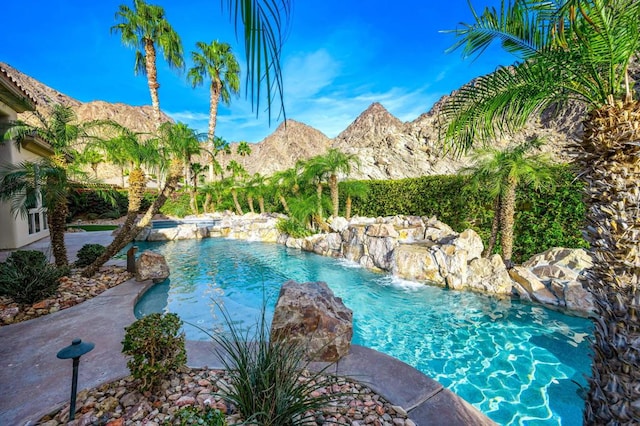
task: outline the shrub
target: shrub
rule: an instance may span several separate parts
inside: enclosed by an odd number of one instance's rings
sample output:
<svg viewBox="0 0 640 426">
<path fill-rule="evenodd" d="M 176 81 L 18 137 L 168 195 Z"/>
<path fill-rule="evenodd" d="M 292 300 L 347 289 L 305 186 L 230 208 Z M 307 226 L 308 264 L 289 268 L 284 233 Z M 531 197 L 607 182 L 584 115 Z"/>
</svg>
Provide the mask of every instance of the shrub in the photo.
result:
<svg viewBox="0 0 640 426">
<path fill-rule="evenodd" d="M 89 265 L 93 263 L 99 256 L 103 254 L 107 247 L 99 244 L 86 244 L 77 252 L 77 259 L 75 263 L 75 267 L 84 267 Z"/>
<path fill-rule="evenodd" d="M 26 250 L 24 251 L 16 251 L 10 254 L 6 261 L 0 264 L 0 294 L 10 297 L 18 303 L 27 304 L 32 304 L 49 296 L 55 293 L 59 285 L 59 278 L 67 272 L 66 268 L 58 268 L 48 262 L 46 257 L 42 252 L 33 250 Z"/>
<path fill-rule="evenodd" d="M 186 362 L 185 339 L 184 333 L 179 332 L 183 322 L 176 314 L 170 313 L 164 314 L 154 313 L 139 319 L 125 329 L 125 337 L 123 343 L 123 354 L 131 357 L 127 363 L 133 377 L 141 381 L 140 391 L 154 390 L 173 372 L 184 366 Z"/>
<path fill-rule="evenodd" d="M 166 422 L 167 425 L 176 425 L 185 426 L 196 425 L 219 426 L 226 426 L 225 416 L 220 411 L 209 406 L 205 406 L 202 409 L 194 406 L 186 406 L 177 410 L 174 416 L 174 422 Z"/>
<path fill-rule="evenodd" d="M 458 232 L 471 228 L 479 234 L 486 245 L 490 235 L 493 213 L 493 200 L 485 190 L 472 190 L 466 186 L 466 177 L 445 175 L 386 181 L 362 181 L 368 188 L 366 197 L 353 197 L 352 214 L 371 217 L 401 215 L 435 216 Z M 525 261 L 533 255 L 556 246 L 576 248 L 588 246 L 581 234 L 585 218 L 585 208 L 582 199 L 582 184 L 568 166 L 559 166 L 554 168 L 555 184 L 536 191 L 531 186 L 523 185 L 518 187 L 514 232 L 514 245 L 513 260 L 517 262 Z"/>
<path fill-rule="evenodd" d="M 276 225 L 277 230 L 282 233 L 290 236 L 294 238 L 302 238 L 314 234 L 306 226 L 294 219 L 279 219 Z"/>
<path fill-rule="evenodd" d="M 264 306 L 260 318 L 255 326 L 243 331 L 233 321 L 226 310 L 218 305 L 222 313 L 228 331 L 209 335 L 216 344 L 215 351 L 228 373 L 230 386 L 223 396 L 237 407 L 244 418 L 246 424 L 254 424 L 266 426 L 287 426 L 308 424 L 315 421 L 315 412 L 340 399 L 345 393 L 325 393 L 314 391 L 331 386 L 334 382 L 331 377 L 323 374 L 331 365 L 317 373 L 308 373 L 310 363 L 306 360 L 306 350 L 302 344 L 289 341 L 270 341 Z M 305 376 L 301 379 L 302 370 Z"/>
</svg>

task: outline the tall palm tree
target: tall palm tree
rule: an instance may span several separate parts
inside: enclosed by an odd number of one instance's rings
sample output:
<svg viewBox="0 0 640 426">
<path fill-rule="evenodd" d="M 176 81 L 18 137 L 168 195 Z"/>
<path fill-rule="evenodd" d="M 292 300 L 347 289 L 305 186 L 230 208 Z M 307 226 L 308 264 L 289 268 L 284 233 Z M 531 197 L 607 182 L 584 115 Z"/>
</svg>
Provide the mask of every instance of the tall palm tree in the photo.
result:
<svg viewBox="0 0 640 426">
<path fill-rule="evenodd" d="M 71 175 L 82 175 L 72 160 L 77 152 L 76 145 L 84 138 L 88 137 L 86 124 L 78 124 L 75 113 L 71 108 L 56 104 L 47 118 L 38 111 L 34 112 L 37 124 L 33 125 L 20 121 L 11 122 L 4 135 L 4 140 L 15 140 L 17 144 L 27 137 L 36 135 L 49 143 L 54 151 L 53 156 L 40 162 L 25 162 L 16 167 L 6 166 L 1 176 L 0 199 L 13 200 L 14 211 L 19 212 L 31 206 L 37 194 L 41 190 L 43 207 L 47 208 L 47 218 L 53 255 L 57 266 L 68 266 L 68 260 L 64 238 L 68 211 L 67 202 Z M 24 204 L 21 208 L 15 203 L 22 199 Z"/>
<path fill-rule="evenodd" d="M 474 22 L 454 31 L 460 39 L 452 48 L 462 48 L 464 55 L 482 53 L 493 40 L 499 40 L 505 49 L 518 55 L 521 61 L 476 80 L 452 95 L 442 108 L 443 138 L 463 152 L 478 142 L 492 139 L 501 131 L 514 131 L 524 126 L 529 118 L 572 101 L 582 105 L 588 110 L 583 121 L 584 133 L 576 148 L 581 178 L 585 180 L 588 224 L 585 235 L 590 244 L 595 266 L 587 273 L 587 285 L 595 300 L 592 376 L 583 419 L 588 424 L 633 424 L 640 420 L 640 367 L 640 305 L 640 258 L 638 254 L 640 223 L 637 219 L 640 206 L 637 183 L 640 179 L 639 155 L 640 125 L 640 104 L 632 87 L 627 67 L 640 49 L 640 2 L 633 0 L 600 1 L 572 0 L 555 1 L 514 0 L 502 2 L 500 10 L 488 8 L 481 14 L 474 13 Z"/>
<path fill-rule="evenodd" d="M 470 185 L 485 188 L 494 200 L 494 208 L 494 219 L 492 229 L 491 241 L 495 242 L 498 229 L 500 229 L 502 254 L 505 263 L 508 267 L 512 266 L 514 223 L 516 204 L 516 189 L 519 184 L 531 184 L 535 190 L 553 181 L 551 171 L 552 162 L 546 154 L 529 154 L 532 149 L 538 148 L 542 144 L 537 138 L 525 143 L 506 149 L 487 148 L 475 151 L 472 156 L 473 165 L 461 171 L 471 176 Z M 491 254 L 492 249 L 486 253 Z"/>
<path fill-rule="evenodd" d="M 158 90 L 160 86 L 158 82 L 156 65 L 157 49 L 161 50 L 165 60 L 170 67 L 179 69 L 184 68 L 183 51 L 180 37 L 174 30 L 166 18 L 164 9 L 160 6 L 148 4 L 143 0 L 133 0 L 134 8 L 132 9 L 125 5 L 120 5 L 115 17 L 121 22 L 111 27 L 111 33 L 121 33 L 121 40 L 124 45 L 136 49 L 134 70 L 135 74 L 142 74 L 147 76 L 148 85 L 151 97 L 154 116 L 157 127 L 162 123 L 161 117 Z"/>
<path fill-rule="evenodd" d="M 244 141 L 240 141 L 236 149 L 237 154 L 241 156 L 242 157 L 250 155 L 252 151 L 251 147 L 248 142 Z"/>
<path fill-rule="evenodd" d="M 233 53 L 229 44 L 216 41 L 209 43 L 197 42 L 196 47 L 200 50 L 191 54 L 194 66 L 188 70 L 187 78 L 194 87 L 201 85 L 205 79 L 209 79 L 210 101 L 210 109 L 208 131 L 208 148 L 210 152 L 209 177 L 210 182 L 214 180 L 215 145 L 214 140 L 218 106 L 220 99 L 227 105 L 231 102 L 231 94 L 238 94 L 240 87 L 239 77 L 240 67 Z"/>
</svg>

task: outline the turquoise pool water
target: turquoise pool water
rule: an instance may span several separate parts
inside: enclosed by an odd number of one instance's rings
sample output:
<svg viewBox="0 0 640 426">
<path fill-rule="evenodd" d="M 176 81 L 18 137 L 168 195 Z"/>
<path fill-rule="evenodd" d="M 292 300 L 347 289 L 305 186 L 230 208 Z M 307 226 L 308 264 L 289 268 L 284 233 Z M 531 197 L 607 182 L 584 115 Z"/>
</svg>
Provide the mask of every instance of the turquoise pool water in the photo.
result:
<svg viewBox="0 0 640 426">
<path fill-rule="evenodd" d="M 254 324 L 262 306 L 263 294 L 268 298 L 268 316 L 272 316 L 280 285 L 289 278 L 298 281 L 325 281 L 354 313 L 354 343 L 370 347 L 395 357 L 419 369 L 468 401 L 501 425 L 581 425 L 583 402 L 580 386 L 586 386 L 585 376 L 590 370 L 589 348 L 586 338 L 591 332 L 590 322 L 536 306 L 510 301 L 499 301 L 478 294 L 459 292 L 398 280 L 362 269 L 353 264 L 271 244 L 220 239 L 205 239 L 158 243 L 139 243 L 140 251 L 148 249 L 163 253 L 172 269 L 170 279 L 153 287 L 136 306 L 137 317 L 153 312 L 176 312 L 186 322 L 212 330 L 220 317 L 212 300 L 221 301 L 237 320 Z M 207 339 L 205 334 L 186 324 L 185 331 L 189 339 Z"/>
</svg>

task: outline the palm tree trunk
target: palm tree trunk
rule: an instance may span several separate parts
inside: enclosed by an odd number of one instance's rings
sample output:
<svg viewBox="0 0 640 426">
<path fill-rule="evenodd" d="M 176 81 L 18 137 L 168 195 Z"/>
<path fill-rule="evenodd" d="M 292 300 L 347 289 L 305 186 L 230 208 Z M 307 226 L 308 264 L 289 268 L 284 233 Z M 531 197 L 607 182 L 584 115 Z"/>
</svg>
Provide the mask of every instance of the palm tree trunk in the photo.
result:
<svg viewBox="0 0 640 426">
<path fill-rule="evenodd" d="M 316 187 L 317 199 L 317 215 L 321 218 L 323 217 L 322 198 L 323 190 L 323 186 L 321 182 L 318 182 Z"/>
<path fill-rule="evenodd" d="M 129 175 L 128 200 L 128 205 L 127 214 L 122 229 L 130 229 L 134 224 L 140 210 L 144 195 L 144 191 L 146 184 L 146 178 L 142 169 L 138 167 L 132 170 Z"/>
<path fill-rule="evenodd" d="M 501 201 L 501 196 L 497 196 L 494 200 L 493 207 L 493 212 L 494 214 L 492 222 L 491 233 L 487 248 L 484 253 L 484 257 L 490 257 L 495 247 L 497 240 L 498 232 L 500 228 Z"/>
<path fill-rule="evenodd" d="M 68 266 L 68 258 L 64 238 L 66 227 L 66 218 L 68 213 L 68 209 L 66 199 L 54 204 L 52 211 L 47 211 L 47 218 L 51 242 L 52 251 L 56 266 L 62 267 Z"/>
<path fill-rule="evenodd" d="M 337 175 L 332 173 L 329 178 L 329 182 L 333 212 L 332 216 L 336 218 L 339 214 L 339 195 Z"/>
<path fill-rule="evenodd" d="M 208 171 L 209 169 L 209 181 L 212 182 L 215 176 L 214 169 L 215 162 L 214 145 L 215 130 L 217 118 L 217 113 L 220 94 L 220 90 L 213 80 L 210 86 L 210 112 L 208 130 L 208 138 L 211 155 Z"/>
<path fill-rule="evenodd" d="M 259 209 L 261 214 L 264 214 L 265 212 L 265 204 L 264 197 L 260 196 L 258 198 Z"/>
<path fill-rule="evenodd" d="M 244 214 L 238 200 L 237 191 L 236 189 L 231 189 L 231 193 L 233 198 L 233 200 L 236 210 L 239 215 L 243 215 Z"/>
<path fill-rule="evenodd" d="M 595 303 L 592 375 L 584 413 L 584 424 L 636 424 L 640 418 L 640 367 L 640 261 L 638 252 L 640 233 L 640 222 L 637 215 L 640 210 L 640 193 L 637 186 L 640 181 L 640 146 L 640 102 L 631 102 L 625 105 L 607 105 L 590 113 L 584 124 L 581 164 L 586 182 L 587 219 L 588 223 L 586 235 L 595 264 L 587 273 L 587 286 L 593 295 Z"/>
<path fill-rule="evenodd" d="M 351 195 L 347 195 L 346 201 L 345 204 L 345 215 L 347 220 L 349 220 L 351 218 L 352 200 Z"/>
<path fill-rule="evenodd" d="M 82 271 L 82 276 L 86 277 L 90 277 L 94 275 L 102 265 L 115 255 L 134 239 L 144 228 L 150 224 L 152 219 L 159 211 L 171 194 L 175 192 L 181 176 L 181 166 L 172 164 L 169 176 L 158 196 L 147 210 L 144 216 L 135 224 L 128 229 L 122 228 L 116 237 L 106 249 L 104 253 Z"/>
<path fill-rule="evenodd" d="M 502 203 L 500 214 L 501 236 L 501 242 L 503 258 L 506 266 L 510 269 L 513 265 L 513 262 L 511 261 L 513 249 L 513 234 L 516 197 L 516 190 L 517 182 L 509 178 Z"/>
<path fill-rule="evenodd" d="M 205 195 L 205 199 L 203 205 L 203 209 L 205 213 L 209 213 L 210 211 L 212 198 L 211 194 L 207 192 Z"/>
<path fill-rule="evenodd" d="M 285 197 L 281 194 L 279 194 L 279 200 L 281 203 L 286 213 L 290 216 L 291 214 L 288 204 Z"/>
<path fill-rule="evenodd" d="M 254 204 L 254 200 L 252 196 L 247 196 L 247 199 L 249 207 L 251 213 L 255 213 Z"/>
<path fill-rule="evenodd" d="M 156 57 L 156 53 L 153 41 L 145 38 L 144 46 L 146 61 L 145 63 L 149 88 L 152 102 L 152 108 L 157 127 L 159 127 L 161 123 L 161 119 L 159 103 L 158 89 L 160 86 L 157 80 Z"/>
</svg>

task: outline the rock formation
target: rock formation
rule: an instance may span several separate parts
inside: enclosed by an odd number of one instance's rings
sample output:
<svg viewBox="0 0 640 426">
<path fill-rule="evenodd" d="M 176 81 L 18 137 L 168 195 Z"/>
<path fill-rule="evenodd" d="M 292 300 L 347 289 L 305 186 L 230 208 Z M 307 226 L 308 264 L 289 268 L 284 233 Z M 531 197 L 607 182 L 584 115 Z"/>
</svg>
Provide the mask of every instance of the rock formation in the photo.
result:
<svg viewBox="0 0 640 426">
<path fill-rule="evenodd" d="M 287 281 L 282 285 L 272 321 L 270 337 L 272 341 L 289 341 L 304 348 L 309 361 L 335 362 L 349 353 L 353 331 L 353 312 L 346 307 L 340 298 L 336 297 L 326 283 L 320 282 L 298 283 L 294 281 Z"/>
<path fill-rule="evenodd" d="M 469 290 L 500 297 L 513 297 L 586 316 L 593 312 L 593 299 L 580 282 L 585 271 L 591 264 L 591 258 L 584 249 L 553 248 L 508 271 L 500 255 L 482 258 L 483 244 L 479 236 L 471 229 L 458 233 L 435 218 L 412 216 L 398 216 L 382 218 L 334 218 L 329 225 L 331 232 L 313 235 L 305 238 L 293 238 L 276 230 L 276 224 L 281 215 L 263 214 L 247 214 L 243 216 L 215 213 L 200 226 L 189 223 L 170 229 L 147 229 L 137 238 L 141 240 L 159 241 L 186 238 L 223 237 L 276 243 L 330 257 L 342 258 L 355 262 L 368 269 L 390 273 L 401 278 L 457 290 Z"/>
<path fill-rule="evenodd" d="M 136 281 L 141 281 L 152 280 L 155 284 L 162 281 L 169 277 L 170 273 L 169 267 L 164 256 L 148 250 L 141 253 L 139 257 L 136 260 L 136 273 L 135 275 Z"/>
</svg>

